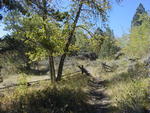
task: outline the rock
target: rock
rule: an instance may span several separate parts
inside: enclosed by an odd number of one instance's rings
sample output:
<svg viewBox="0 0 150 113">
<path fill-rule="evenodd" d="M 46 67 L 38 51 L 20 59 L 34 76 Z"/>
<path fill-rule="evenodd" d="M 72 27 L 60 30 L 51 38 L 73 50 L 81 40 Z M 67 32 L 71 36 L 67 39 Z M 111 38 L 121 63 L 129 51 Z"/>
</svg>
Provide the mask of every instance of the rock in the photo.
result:
<svg viewBox="0 0 150 113">
<path fill-rule="evenodd" d="M 95 54 L 97 53 L 90 53 L 90 60 L 95 60 L 99 57 Z"/>
</svg>

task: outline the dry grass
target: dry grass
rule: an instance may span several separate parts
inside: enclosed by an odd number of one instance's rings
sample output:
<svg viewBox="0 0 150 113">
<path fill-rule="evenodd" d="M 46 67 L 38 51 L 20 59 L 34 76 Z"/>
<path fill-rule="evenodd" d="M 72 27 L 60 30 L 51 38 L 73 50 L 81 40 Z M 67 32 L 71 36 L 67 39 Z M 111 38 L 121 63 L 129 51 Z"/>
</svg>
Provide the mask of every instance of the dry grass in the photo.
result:
<svg viewBox="0 0 150 113">
<path fill-rule="evenodd" d="M 148 72 L 147 71 L 141 63 L 135 65 L 134 69 L 130 70 L 127 69 L 128 64 L 123 62 L 121 62 L 119 67 L 115 72 L 109 73 L 101 73 L 100 75 L 101 79 L 108 81 L 106 91 L 106 93 L 110 98 L 112 105 L 112 106 L 116 107 L 117 111 L 115 113 L 119 112 L 124 113 L 145 113 L 145 110 L 149 108 L 147 107 L 150 106 L 148 97 L 149 89 L 150 78 L 147 75 Z M 123 64 L 125 65 L 122 65 Z"/>
<path fill-rule="evenodd" d="M 30 107 L 33 109 L 32 113 L 51 113 L 48 111 L 52 111 L 55 113 L 83 113 L 88 111 L 84 110 L 88 107 L 87 106 L 90 108 L 89 106 L 85 104 L 85 102 L 88 98 L 86 92 L 88 89 L 88 82 L 89 78 L 82 75 L 78 73 L 79 74 L 70 75 L 66 75 L 61 82 L 52 85 L 49 81 L 45 82 L 41 82 L 38 87 L 39 88 L 35 87 L 28 88 L 24 86 L 18 88 L 12 95 L 13 96 L 8 96 L 2 99 L 1 100 L 1 109 L 3 109 L 2 113 L 10 113 L 7 111 L 17 109 L 18 111 L 14 113 L 22 113 L 18 110 L 24 109 L 26 113 L 31 113 L 29 112 L 27 111 Z M 115 113 L 145 113 L 145 108 L 146 110 L 150 106 L 148 98 L 149 88 L 148 90 L 150 80 L 147 76 L 147 72 L 141 63 L 137 64 L 134 68 L 135 69 L 128 70 L 127 68 L 131 64 L 124 59 L 120 59 L 122 60 L 114 61 L 107 60 L 103 61 L 102 60 L 92 61 L 83 61 L 77 60 L 75 65 L 72 65 L 72 67 L 79 65 L 83 65 L 88 69 L 90 73 L 94 76 L 100 77 L 101 80 L 103 80 L 107 81 L 105 85 L 106 86 L 105 93 L 109 96 L 111 103 L 112 106 L 116 108 L 116 109 Z M 114 72 L 109 72 L 111 73 L 104 72 L 101 66 L 101 62 L 107 62 L 109 65 L 114 66 L 117 64 L 119 67 L 114 70 Z M 69 69 L 64 72 L 67 74 L 78 69 L 68 68 Z M 52 101 L 47 101 L 50 99 L 54 100 Z M 55 106 L 48 106 L 46 105 L 51 105 L 50 104 Z M 34 105 L 35 104 L 32 108 L 31 103 Z M 22 105 L 18 107 L 17 105 L 21 105 L 20 104 Z M 79 109 L 80 107 L 84 109 Z M 5 102 L 5 106 L 3 106 L 4 104 Z"/>
<path fill-rule="evenodd" d="M 26 76 L 22 76 L 20 79 L 20 83 L 25 85 L 23 85 L 19 86 L 15 91 L 8 95 L 0 99 L 0 112 L 3 113 L 80 113 L 87 112 L 89 111 L 85 108 L 89 106 L 86 103 L 87 99 L 88 99 L 87 95 L 85 91 L 87 89 L 87 85 L 89 78 L 84 76 L 80 74 L 75 74 L 75 75 L 63 78 L 64 79 L 60 82 L 56 84 L 51 84 L 50 81 L 42 82 L 40 84 L 40 88 L 32 87 L 28 88 L 26 84 L 27 83 L 27 79 Z"/>
</svg>

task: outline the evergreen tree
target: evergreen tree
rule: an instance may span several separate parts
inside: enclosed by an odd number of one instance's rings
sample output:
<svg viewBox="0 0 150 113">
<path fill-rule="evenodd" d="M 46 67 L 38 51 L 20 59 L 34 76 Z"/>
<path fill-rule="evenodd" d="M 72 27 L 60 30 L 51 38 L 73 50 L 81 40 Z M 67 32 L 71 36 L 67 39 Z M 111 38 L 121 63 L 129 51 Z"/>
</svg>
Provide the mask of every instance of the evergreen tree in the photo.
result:
<svg viewBox="0 0 150 113">
<path fill-rule="evenodd" d="M 30 69 L 30 63 L 29 63 L 31 60 L 29 58 L 26 54 L 26 52 L 33 50 L 30 45 L 25 44 L 24 41 L 20 40 L 17 39 L 12 36 L 8 35 L 6 35 L 3 40 L 2 38 L 0 41 L 0 66 L 1 64 L 4 68 L 8 69 L 8 67 L 10 67 L 16 70 L 17 71 L 19 71 L 23 69 Z M 11 73 L 11 70 L 10 71 Z"/>
<path fill-rule="evenodd" d="M 114 55 L 121 49 L 117 46 L 116 45 L 116 40 L 114 38 L 114 34 L 112 30 L 108 27 L 107 26 L 105 33 L 105 39 L 102 44 L 101 47 L 99 54 L 100 58 L 110 58 L 114 57 Z"/>
<path fill-rule="evenodd" d="M 131 26 L 132 28 L 136 26 L 140 26 L 142 24 L 142 20 L 140 20 L 140 15 L 143 14 L 147 14 L 147 13 L 143 5 L 142 6 L 141 2 L 136 10 L 136 12 L 131 23 Z"/>
<path fill-rule="evenodd" d="M 27 13 L 27 11 L 23 5 L 22 3 L 22 0 L 0 0 L 0 9 L 4 9 L 4 8 L 7 9 L 7 11 L 16 10 L 20 11 L 22 14 L 26 14 Z M 3 15 L 2 14 L 0 14 L 0 21 L 3 18 Z M 6 10 L 5 11 L 6 11 Z"/>
<path fill-rule="evenodd" d="M 106 27 L 105 35 L 109 37 L 114 38 L 115 37 L 114 34 L 113 30 L 109 28 L 111 27 L 108 27 L 110 26 Z"/>
<path fill-rule="evenodd" d="M 98 27 L 95 32 L 94 34 L 97 35 L 104 35 L 104 34 L 103 30 L 99 27 Z"/>
</svg>

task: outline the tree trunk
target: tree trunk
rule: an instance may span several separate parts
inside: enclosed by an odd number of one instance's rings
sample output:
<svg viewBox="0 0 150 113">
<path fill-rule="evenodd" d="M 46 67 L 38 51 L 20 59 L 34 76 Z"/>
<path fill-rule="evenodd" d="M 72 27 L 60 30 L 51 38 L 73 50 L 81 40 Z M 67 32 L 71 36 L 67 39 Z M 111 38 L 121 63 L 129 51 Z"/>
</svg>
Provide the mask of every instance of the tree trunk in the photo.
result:
<svg viewBox="0 0 150 113">
<path fill-rule="evenodd" d="M 69 35 L 68 40 L 64 49 L 64 53 L 61 57 L 58 69 L 58 73 L 56 81 L 60 81 L 61 80 L 63 68 L 65 59 L 68 51 L 69 51 L 69 47 L 73 38 L 74 33 L 77 25 L 77 23 L 79 19 L 82 7 L 83 3 L 81 2 L 80 2 L 78 10 L 76 14 L 76 16 L 72 26 L 72 29 Z"/>
<path fill-rule="evenodd" d="M 54 59 L 52 55 L 49 55 L 49 67 L 51 80 L 53 82 L 55 82 L 56 79 L 55 72 Z"/>
<path fill-rule="evenodd" d="M 49 61 L 49 66 L 51 81 L 54 82 L 55 82 L 56 79 L 55 72 L 54 59 L 52 55 L 52 52 L 48 51 L 49 52 L 50 52 L 48 57 Z M 44 14 L 43 17 L 44 22 L 47 18 L 48 16 L 47 3 L 48 5 L 47 0 L 43 0 L 42 3 L 44 8 L 43 9 Z M 48 33 L 47 28 L 45 23 L 44 26 L 46 37 L 48 37 Z"/>
</svg>

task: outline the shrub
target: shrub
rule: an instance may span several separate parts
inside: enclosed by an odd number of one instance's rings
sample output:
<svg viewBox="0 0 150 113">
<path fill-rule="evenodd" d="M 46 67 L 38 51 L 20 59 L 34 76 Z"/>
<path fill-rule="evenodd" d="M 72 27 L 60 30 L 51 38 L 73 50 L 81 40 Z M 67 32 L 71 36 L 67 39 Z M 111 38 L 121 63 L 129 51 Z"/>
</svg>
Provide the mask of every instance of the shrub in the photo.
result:
<svg viewBox="0 0 150 113">
<path fill-rule="evenodd" d="M 113 99 L 114 105 L 116 105 L 120 112 L 125 113 L 146 113 L 144 112 L 146 105 L 147 107 L 148 102 L 148 98 L 147 97 L 149 88 L 148 90 L 148 84 L 149 84 L 147 79 L 142 79 L 138 81 L 128 81 L 128 83 L 125 83 L 119 84 L 115 87 L 119 87 L 117 88 L 113 91 L 114 95 L 113 93 L 114 98 Z"/>
</svg>

